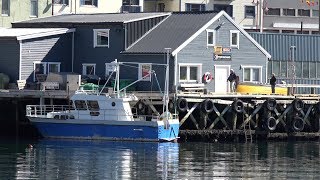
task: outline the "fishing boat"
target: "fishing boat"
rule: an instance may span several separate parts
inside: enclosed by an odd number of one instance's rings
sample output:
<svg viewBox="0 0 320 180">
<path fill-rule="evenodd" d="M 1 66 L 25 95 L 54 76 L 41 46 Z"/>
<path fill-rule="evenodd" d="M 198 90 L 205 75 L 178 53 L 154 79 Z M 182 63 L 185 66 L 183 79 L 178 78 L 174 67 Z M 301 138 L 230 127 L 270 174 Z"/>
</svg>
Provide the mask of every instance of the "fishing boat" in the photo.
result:
<svg viewBox="0 0 320 180">
<path fill-rule="evenodd" d="M 177 115 L 169 113 L 168 106 L 168 77 L 169 73 L 168 62 L 166 65 L 166 78 L 165 89 L 163 99 L 163 114 L 154 115 L 150 118 L 145 115 L 139 115 L 133 112 L 130 102 L 139 100 L 132 94 L 128 94 L 119 89 L 119 70 L 120 62 L 115 63 L 116 80 L 115 84 L 116 90 L 114 93 L 102 93 L 102 91 L 88 90 L 78 90 L 71 96 L 69 105 L 60 106 L 52 105 L 27 105 L 26 110 L 26 115 L 29 120 L 38 130 L 43 137 L 48 138 L 96 139 L 115 140 L 150 141 L 176 141 L 179 133 L 179 122 Z"/>
<path fill-rule="evenodd" d="M 245 82 L 246 83 L 241 83 L 237 85 L 237 87 L 236 92 L 242 94 L 272 94 L 271 89 L 271 85 L 263 84 L 257 84 Z M 275 93 L 273 94 L 283 95 L 287 95 L 288 93 L 288 88 L 284 85 L 276 85 L 275 89 Z"/>
</svg>

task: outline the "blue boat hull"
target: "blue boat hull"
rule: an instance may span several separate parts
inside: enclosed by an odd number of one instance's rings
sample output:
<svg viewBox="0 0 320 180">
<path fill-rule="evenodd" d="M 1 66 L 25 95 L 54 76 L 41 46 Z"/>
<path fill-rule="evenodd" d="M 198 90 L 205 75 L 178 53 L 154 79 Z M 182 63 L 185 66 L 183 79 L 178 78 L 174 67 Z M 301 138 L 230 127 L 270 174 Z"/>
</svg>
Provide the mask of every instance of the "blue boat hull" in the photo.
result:
<svg viewBox="0 0 320 180">
<path fill-rule="evenodd" d="M 30 119 L 35 126 L 44 138 L 61 138 L 84 139 L 95 139 L 118 140 L 123 140 L 146 141 L 172 141 L 178 139 L 179 127 L 179 122 L 171 123 L 165 128 L 164 124 L 160 122 L 146 122 L 137 124 L 133 122 L 109 123 L 105 124 L 91 123 L 93 124 L 83 123 L 63 123 L 57 122 L 57 123 L 44 120 L 37 121 Z"/>
</svg>

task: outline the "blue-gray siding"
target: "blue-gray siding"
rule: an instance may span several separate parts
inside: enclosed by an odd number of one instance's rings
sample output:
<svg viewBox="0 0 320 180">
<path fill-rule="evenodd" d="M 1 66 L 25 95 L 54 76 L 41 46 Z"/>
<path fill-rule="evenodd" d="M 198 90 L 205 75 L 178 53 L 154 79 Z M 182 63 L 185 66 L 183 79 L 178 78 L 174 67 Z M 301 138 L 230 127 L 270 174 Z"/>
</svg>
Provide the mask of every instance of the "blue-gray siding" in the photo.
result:
<svg viewBox="0 0 320 180">
<path fill-rule="evenodd" d="M 71 72 L 72 50 L 72 34 L 70 33 L 68 34 L 58 35 L 47 37 L 38 38 L 34 39 L 24 40 L 22 44 L 22 50 L 21 73 L 21 79 L 25 79 L 28 81 L 33 81 L 33 73 L 34 69 L 33 61 L 48 62 L 61 62 L 60 69 L 61 72 Z"/>
<path fill-rule="evenodd" d="M 207 32 L 203 31 L 200 35 L 191 42 L 183 49 L 178 53 L 178 63 L 202 63 L 202 73 L 209 72 L 214 76 L 214 65 L 231 65 L 231 67 L 239 77 L 241 82 L 243 78 L 242 70 L 240 70 L 240 65 L 245 66 L 262 66 L 262 82 L 264 83 L 266 80 L 265 74 L 266 68 L 266 56 L 248 39 L 240 32 L 239 45 L 239 49 L 235 48 L 232 49 L 232 61 L 213 61 L 213 55 L 214 51 L 212 47 L 207 47 Z M 225 22 L 221 28 L 216 31 L 216 46 L 230 47 L 230 30 L 237 30 L 237 28 L 223 16 L 220 18 L 220 22 L 215 22 L 207 29 L 214 29 L 217 27 L 218 23 Z M 214 82 L 212 82 L 207 85 L 208 90 L 214 91 Z"/>
<path fill-rule="evenodd" d="M 10 82 L 15 82 L 19 77 L 19 42 L 14 39 L 1 39 L 0 42 L 0 73 L 3 73 L 9 76 L 10 80 Z"/>
</svg>

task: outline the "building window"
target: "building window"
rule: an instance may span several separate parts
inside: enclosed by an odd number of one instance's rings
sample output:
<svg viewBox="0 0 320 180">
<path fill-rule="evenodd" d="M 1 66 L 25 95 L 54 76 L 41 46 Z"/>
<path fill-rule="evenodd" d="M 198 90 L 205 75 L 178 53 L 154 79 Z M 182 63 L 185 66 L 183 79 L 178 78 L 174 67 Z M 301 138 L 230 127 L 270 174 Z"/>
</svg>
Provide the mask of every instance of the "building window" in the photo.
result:
<svg viewBox="0 0 320 180">
<path fill-rule="evenodd" d="M 298 16 L 301 16 L 310 17 L 310 10 L 300 9 L 298 9 Z"/>
<path fill-rule="evenodd" d="M 139 5 L 139 0 L 123 0 L 123 5 Z"/>
<path fill-rule="evenodd" d="M 276 76 L 279 76 L 280 74 L 280 61 L 273 61 L 272 72 L 275 73 Z"/>
<path fill-rule="evenodd" d="M 314 10 L 313 8 L 312 13 L 312 17 L 318 18 L 319 16 L 319 10 Z"/>
<path fill-rule="evenodd" d="M 309 34 L 309 31 L 297 31 L 297 34 Z"/>
<path fill-rule="evenodd" d="M 105 66 L 106 71 L 104 72 L 106 72 L 105 76 L 107 77 L 111 75 L 112 73 L 116 71 L 116 64 L 114 63 L 106 63 Z"/>
<path fill-rule="evenodd" d="M 2 0 L 2 15 L 7 16 L 11 15 L 10 14 L 10 0 Z"/>
<path fill-rule="evenodd" d="M 231 17 L 233 17 L 233 6 L 231 5 L 218 4 L 214 4 L 214 8 L 212 9 L 216 12 L 219 12 L 223 10 L 224 11 Z"/>
<path fill-rule="evenodd" d="M 38 0 L 30 0 L 30 17 L 38 17 Z"/>
<path fill-rule="evenodd" d="M 245 17 L 248 18 L 254 18 L 255 16 L 255 6 L 245 6 Z"/>
<path fill-rule="evenodd" d="M 310 64 L 310 78 L 316 78 L 316 62 L 309 62 Z"/>
<path fill-rule="evenodd" d="M 54 4 L 68 5 L 69 4 L 69 0 L 54 0 Z"/>
<path fill-rule="evenodd" d="M 213 30 L 207 30 L 207 46 L 214 46 L 215 44 L 215 31 Z"/>
<path fill-rule="evenodd" d="M 82 75 L 95 75 L 96 64 L 82 64 Z"/>
<path fill-rule="evenodd" d="M 48 73 L 52 72 L 57 73 L 55 72 L 60 72 L 60 64 L 62 63 L 58 62 L 48 62 Z"/>
<path fill-rule="evenodd" d="M 201 70 L 202 65 L 200 64 L 179 64 L 179 82 L 200 82 Z"/>
<path fill-rule="evenodd" d="M 205 4 L 196 4 L 186 3 L 186 11 L 205 11 Z"/>
<path fill-rule="evenodd" d="M 320 34 L 319 31 L 312 31 L 311 34 Z"/>
<path fill-rule="evenodd" d="M 139 72 L 138 79 L 140 79 L 144 81 L 151 81 L 151 77 L 152 65 L 150 64 L 139 64 Z"/>
<path fill-rule="evenodd" d="M 94 32 L 94 47 L 109 47 L 109 29 L 95 29 L 93 30 Z"/>
<path fill-rule="evenodd" d="M 280 8 L 269 8 L 267 12 L 267 16 L 268 15 L 280 16 Z"/>
<path fill-rule="evenodd" d="M 309 63 L 307 62 L 303 62 L 303 66 L 301 67 L 303 67 L 302 71 L 303 69 L 303 75 L 302 73 L 304 79 L 305 78 L 309 78 Z"/>
<path fill-rule="evenodd" d="M 295 9 L 283 9 L 283 14 L 282 12 L 283 16 L 295 16 Z"/>
<path fill-rule="evenodd" d="M 34 62 L 34 78 L 33 76 L 34 81 L 38 81 L 37 79 L 39 78 L 36 78 L 40 75 L 47 74 L 46 65 L 46 63 L 40 62 Z"/>
<path fill-rule="evenodd" d="M 280 64 L 280 77 L 287 77 L 287 61 L 281 61 Z"/>
<path fill-rule="evenodd" d="M 98 4 L 98 0 L 80 0 L 80 5 L 85 5 L 96 6 L 97 8 Z"/>
<path fill-rule="evenodd" d="M 293 34 L 294 34 L 294 30 L 282 30 L 282 33 Z"/>
<path fill-rule="evenodd" d="M 295 62 L 295 68 L 294 66 L 295 71 L 293 72 L 295 72 L 295 76 L 298 78 L 301 78 L 302 76 L 302 62 Z"/>
<path fill-rule="evenodd" d="M 237 30 L 230 30 L 230 47 L 239 48 L 239 31 Z"/>
<path fill-rule="evenodd" d="M 320 78 L 320 63 L 318 62 L 317 61 L 317 66 L 316 70 L 317 74 L 317 78 Z"/>
<path fill-rule="evenodd" d="M 243 66 L 243 81 L 246 82 L 262 82 L 262 67 L 260 66 Z"/>
</svg>

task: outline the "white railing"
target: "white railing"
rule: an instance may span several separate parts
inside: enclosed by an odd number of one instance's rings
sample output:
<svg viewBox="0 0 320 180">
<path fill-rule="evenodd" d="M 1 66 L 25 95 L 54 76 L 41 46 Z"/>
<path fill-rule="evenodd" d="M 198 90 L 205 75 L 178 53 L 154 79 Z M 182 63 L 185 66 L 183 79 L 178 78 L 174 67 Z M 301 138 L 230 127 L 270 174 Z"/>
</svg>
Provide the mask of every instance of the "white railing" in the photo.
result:
<svg viewBox="0 0 320 180">
<path fill-rule="evenodd" d="M 44 116 L 48 114 L 46 113 L 53 112 L 60 112 L 70 110 L 72 110 L 72 107 L 67 105 L 27 105 L 26 108 L 26 115 L 29 116 Z"/>
</svg>

